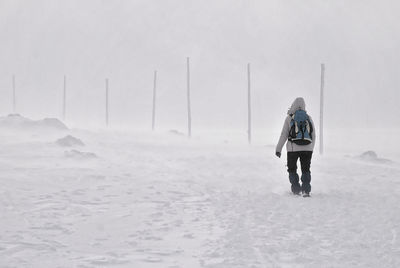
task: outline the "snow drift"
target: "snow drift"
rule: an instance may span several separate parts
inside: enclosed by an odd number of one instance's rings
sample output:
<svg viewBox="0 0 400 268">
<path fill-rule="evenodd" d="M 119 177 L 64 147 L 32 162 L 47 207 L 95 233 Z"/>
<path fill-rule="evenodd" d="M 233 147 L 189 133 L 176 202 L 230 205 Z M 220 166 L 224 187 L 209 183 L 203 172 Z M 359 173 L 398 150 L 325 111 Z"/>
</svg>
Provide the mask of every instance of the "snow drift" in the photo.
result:
<svg viewBox="0 0 400 268">
<path fill-rule="evenodd" d="M 379 158 L 376 152 L 374 151 L 367 151 L 358 156 L 358 158 L 364 161 L 370 162 L 381 163 L 391 163 L 392 161 L 388 159 L 383 158 Z"/>
<path fill-rule="evenodd" d="M 0 128 L 4 128 L 14 130 L 46 130 L 68 130 L 67 126 L 59 120 L 55 118 L 45 118 L 41 120 L 33 120 L 22 116 L 18 114 L 11 114 L 5 117 L 0 117 Z"/>
<path fill-rule="evenodd" d="M 64 147 L 80 146 L 84 146 L 84 144 L 81 140 L 70 135 L 68 135 L 63 138 L 57 140 L 56 143 L 57 144 Z"/>
</svg>

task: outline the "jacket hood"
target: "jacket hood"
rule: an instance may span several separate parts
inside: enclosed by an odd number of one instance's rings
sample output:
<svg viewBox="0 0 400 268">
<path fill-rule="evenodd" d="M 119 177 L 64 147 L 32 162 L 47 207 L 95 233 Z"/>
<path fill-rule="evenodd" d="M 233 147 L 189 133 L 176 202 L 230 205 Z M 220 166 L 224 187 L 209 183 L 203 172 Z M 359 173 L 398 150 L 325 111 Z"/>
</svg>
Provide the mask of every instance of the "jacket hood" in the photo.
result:
<svg viewBox="0 0 400 268">
<path fill-rule="evenodd" d="M 288 111 L 288 114 L 293 114 L 298 110 L 304 110 L 305 112 L 305 102 L 303 98 L 301 97 L 299 97 L 295 99 Z"/>
</svg>

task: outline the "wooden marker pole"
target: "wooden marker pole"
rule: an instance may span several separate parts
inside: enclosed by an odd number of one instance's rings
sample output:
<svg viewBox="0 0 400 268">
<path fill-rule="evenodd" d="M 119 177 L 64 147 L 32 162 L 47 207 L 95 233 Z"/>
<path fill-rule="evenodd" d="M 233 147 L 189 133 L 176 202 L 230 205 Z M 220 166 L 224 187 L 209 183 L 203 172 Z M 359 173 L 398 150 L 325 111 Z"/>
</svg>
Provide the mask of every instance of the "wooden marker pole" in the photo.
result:
<svg viewBox="0 0 400 268">
<path fill-rule="evenodd" d="M 321 64 L 321 76 L 320 95 L 320 136 L 319 138 L 320 142 L 320 146 L 319 150 L 321 155 L 322 155 L 324 151 L 323 134 L 323 125 L 324 99 L 324 86 L 325 80 L 324 82 L 325 70 L 325 65 L 323 64 Z"/>
<path fill-rule="evenodd" d="M 248 63 L 247 68 L 248 86 L 248 141 L 250 145 L 251 143 L 252 136 L 251 115 L 251 78 L 250 67 L 250 63 Z"/>
<path fill-rule="evenodd" d="M 63 121 L 65 121 L 66 117 L 66 77 L 64 74 L 63 90 Z"/>
<path fill-rule="evenodd" d="M 13 96 L 13 112 L 15 115 L 16 111 L 16 88 L 15 75 L 12 76 L 12 80 Z"/>
<path fill-rule="evenodd" d="M 110 125 L 109 124 L 109 83 L 107 78 L 105 81 L 106 91 L 105 90 L 106 97 L 105 95 L 106 99 L 106 104 L 105 111 L 106 109 L 106 113 L 105 117 L 106 115 L 105 121 L 106 119 L 106 126 Z"/>
<path fill-rule="evenodd" d="M 190 60 L 188 56 L 187 58 L 187 96 L 188 114 L 188 136 L 190 139 L 191 135 L 191 107 L 190 90 Z"/>
<path fill-rule="evenodd" d="M 154 132 L 155 126 L 155 121 L 156 105 L 156 94 L 157 78 L 157 71 L 154 71 L 154 76 L 153 93 L 153 101 L 152 118 L 152 129 Z"/>
</svg>

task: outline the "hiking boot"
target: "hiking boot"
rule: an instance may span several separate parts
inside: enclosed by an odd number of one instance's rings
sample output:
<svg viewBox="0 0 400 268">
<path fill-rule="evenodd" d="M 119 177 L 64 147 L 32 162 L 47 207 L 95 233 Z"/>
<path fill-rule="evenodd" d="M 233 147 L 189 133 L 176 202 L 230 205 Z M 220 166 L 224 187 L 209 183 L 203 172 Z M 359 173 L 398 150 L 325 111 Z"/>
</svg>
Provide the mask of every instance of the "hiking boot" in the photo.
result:
<svg viewBox="0 0 400 268">
<path fill-rule="evenodd" d="M 310 172 L 303 172 L 301 178 L 302 184 L 301 189 L 303 193 L 303 194 L 307 194 L 309 197 L 309 193 L 311 192 L 311 183 L 310 185 L 311 180 L 311 176 Z"/>
<path fill-rule="evenodd" d="M 301 195 L 301 186 L 299 185 L 292 185 L 291 188 L 292 193 L 295 195 Z"/>
<path fill-rule="evenodd" d="M 301 191 L 301 187 L 299 181 L 299 177 L 297 173 L 289 173 L 289 180 L 291 184 L 291 190 L 293 194 L 298 195 L 299 195 Z"/>
</svg>

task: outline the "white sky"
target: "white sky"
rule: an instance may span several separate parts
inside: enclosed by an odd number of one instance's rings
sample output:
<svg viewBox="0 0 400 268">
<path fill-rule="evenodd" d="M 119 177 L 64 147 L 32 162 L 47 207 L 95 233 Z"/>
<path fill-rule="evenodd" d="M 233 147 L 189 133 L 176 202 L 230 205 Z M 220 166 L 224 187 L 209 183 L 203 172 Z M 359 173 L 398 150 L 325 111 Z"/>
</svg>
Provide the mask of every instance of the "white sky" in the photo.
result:
<svg viewBox="0 0 400 268">
<path fill-rule="evenodd" d="M 400 127 L 399 89 L 400 45 L 400 5 L 397 1 L 287 0 L 272 1 L 260 0 L 237 1 L 231 0 L 204 1 L 184 0 L 103 1 L 97 0 L 0 0 L 0 105 L 0 114 L 11 112 L 11 76 L 16 75 L 18 112 L 29 117 L 60 116 L 63 75 L 68 75 L 68 120 L 83 123 L 104 122 L 104 78 L 110 78 L 111 102 L 111 121 L 116 124 L 143 125 L 150 126 L 153 71 L 157 68 L 159 75 L 157 124 L 165 127 L 185 129 L 186 123 L 185 67 L 187 55 L 191 58 L 192 80 L 193 128 L 204 126 L 227 128 L 232 127 L 246 128 L 247 109 L 246 96 L 246 63 L 252 63 L 254 128 L 280 128 L 288 106 L 295 97 L 301 96 L 305 98 L 309 110 L 317 124 L 319 113 L 319 92 L 320 62 L 326 63 L 326 127 L 350 126 L 363 127 Z"/>
</svg>

